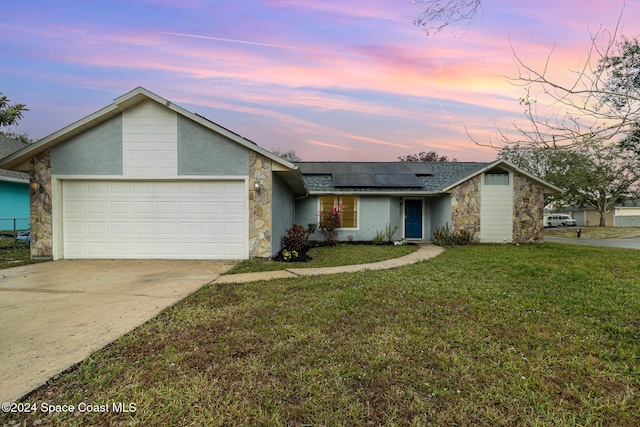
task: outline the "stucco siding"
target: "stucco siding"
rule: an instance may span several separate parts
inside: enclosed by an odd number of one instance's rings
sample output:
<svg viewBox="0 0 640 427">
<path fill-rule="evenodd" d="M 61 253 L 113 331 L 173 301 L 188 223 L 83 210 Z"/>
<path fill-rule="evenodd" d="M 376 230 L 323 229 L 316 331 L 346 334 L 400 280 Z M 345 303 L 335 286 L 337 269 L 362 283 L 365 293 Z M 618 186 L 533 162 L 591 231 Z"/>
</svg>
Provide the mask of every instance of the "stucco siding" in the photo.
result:
<svg viewBox="0 0 640 427">
<path fill-rule="evenodd" d="M 451 197 L 448 193 L 441 196 L 428 199 L 428 202 L 431 208 L 431 226 L 427 230 L 429 234 L 425 234 L 425 238 L 431 240 L 433 239 L 433 229 L 451 226 Z"/>
<path fill-rule="evenodd" d="M 177 177 L 177 113 L 153 101 L 146 101 L 122 113 L 122 152 L 123 176 L 141 178 Z"/>
<path fill-rule="evenodd" d="M 387 224 L 394 228 L 395 225 L 402 226 L 402 213 L 400 205 L 400 198 L 396 197 L 382 196 L 360 196 L 358 199 L 358 227 L 354 228 L 338 229 L 337 232 L 336 240 L 341 241 L 346 241 L 350 239 L 357 240 L 372 240 L 377 231 L 385 231 Z M 319 219 L 319 207 L 318 196 L 309 196 L 308 198 L 296 201 L 296 211 L 295 215 L 296 223 L 306 227 L 310 223 L 318 223 Z M 310 237 L 311 240 L 325 240 L 323 235 L 319 230 Z M 394 235 L 395 240 L 401 238 L 403 232 L 399 229 Z"/>
<path fill-rule="evenodd" d="M 201 125 L 181 116 L 178 116 L 177 127 L 177 158 L 179 175 L 224 175 L 228 176 L 239 175 L 247 175 L 249 171 L 249 150 L 217 133 L 210 130 Z"/>
<path fill-rule="evenodd" d="M 355 240 L 371 240 L 375 235 L 377 231 L 385 231 L 387 224 L 393 223 L 391 216 L 391 199 L 387 196 L 359 196 L 358 217 L 358 225 L 357 229 L 351 229 L 339 230 L 338 235 L 338 240 L 348 240 L 350 235 Z M 398 231 L 398 236 L 402 234 Z"/>
<path fill-rule="evenodd" d="M 281 248 L 282 237 L 286 234 L 286 230 L 290 228 L 295 223 L 294 212 L 294 198 L 289 189 L 276 174 L 274 175 L 272 183 L 273 187 L 272 196 L 272 207 L 273 211 L 272 218 L 272 231 L 273 235 L 272 248 L 272 255 L 276 255 Z"/>
<path fill-rule="evenodd" d="M 122 116 L 119 115 L 98 125 L 55 146 L 51 150 L 51 164 L 53 173 L 63 175 L 122 175 L 123 171 Z"/>
</svg>

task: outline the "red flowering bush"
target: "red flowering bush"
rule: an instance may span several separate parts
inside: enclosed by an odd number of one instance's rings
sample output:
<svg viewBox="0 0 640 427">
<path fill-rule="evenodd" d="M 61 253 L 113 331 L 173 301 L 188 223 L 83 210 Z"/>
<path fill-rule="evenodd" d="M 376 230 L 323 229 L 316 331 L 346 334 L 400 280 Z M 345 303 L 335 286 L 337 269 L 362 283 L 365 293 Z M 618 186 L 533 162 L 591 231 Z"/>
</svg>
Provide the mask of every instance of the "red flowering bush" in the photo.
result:
<svg viewBox="0 0 640 427">
<path fill-rule="evenodd" d="M 318 225 L 325 237 L 327 243 L 333 243 L 337 233 L 336 229 L 341 226 L 341 220 L 342 210 L 335 207 L 328 211 L 320 211 L 320 220 Z"/>
</svg>

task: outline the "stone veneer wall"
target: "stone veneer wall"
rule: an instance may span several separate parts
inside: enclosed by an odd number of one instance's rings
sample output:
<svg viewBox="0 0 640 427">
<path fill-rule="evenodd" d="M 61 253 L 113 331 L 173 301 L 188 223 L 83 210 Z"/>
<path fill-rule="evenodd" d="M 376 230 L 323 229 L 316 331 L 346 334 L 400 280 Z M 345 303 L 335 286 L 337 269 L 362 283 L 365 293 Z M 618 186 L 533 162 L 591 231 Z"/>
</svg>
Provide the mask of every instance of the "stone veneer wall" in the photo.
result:
<svg viewBox="0 0 640 427">
<path fill-rule="evenodd" d="M 251 152 L 249 156 L 249 255 L 251 258 L 260 257 L 271 257 L 272 237 L 272 167 L 271 160 L 255 152 Z M 255 181 L 260 183 L 260 191 L 256 191 L 254 185 Z"/>
<path fill-rule="evenodd" d="M 480 230 L 480 195 L 481 175 L 474 177 L 454 188 L 451 192 L 451 226 L 454 231 L 469 231 L 474 241 L 478 241 Z"/>
<path fill-rule="evenodd" d="M 514 174 L 514 203 L 513 226 L 513 243 L 543 243 L 543 233 L 544 189 L 541 185 L 519 174 Z"/>
<path fill-rule="evenodd" d="M 40 182 L 45 190 L 41 192 L 30 188 L 30 212 L 31 240 L 30 247 L 32 259 L 52 259 L 53 253 L 52 202 L 51 163 L 50 152 L 47 150 L 32 158 L 30 173 L 30 182 Z"/>
</svg>

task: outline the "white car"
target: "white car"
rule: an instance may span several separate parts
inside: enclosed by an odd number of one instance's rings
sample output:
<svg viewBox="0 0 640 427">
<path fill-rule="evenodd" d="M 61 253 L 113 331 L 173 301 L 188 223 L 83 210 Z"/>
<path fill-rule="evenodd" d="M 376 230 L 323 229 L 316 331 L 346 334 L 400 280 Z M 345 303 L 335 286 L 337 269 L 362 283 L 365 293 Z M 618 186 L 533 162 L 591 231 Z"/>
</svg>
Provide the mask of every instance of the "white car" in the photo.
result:
<svg viewBox="0 0 640 427">
<path fill-rule="evenodd" d="M 552 214 L 545 218 L 544 223 L 545 227 L 564 226 L 575 226 L 577 223 L 575 219 L 568 215 L 564 214 Z"/>
</svg>

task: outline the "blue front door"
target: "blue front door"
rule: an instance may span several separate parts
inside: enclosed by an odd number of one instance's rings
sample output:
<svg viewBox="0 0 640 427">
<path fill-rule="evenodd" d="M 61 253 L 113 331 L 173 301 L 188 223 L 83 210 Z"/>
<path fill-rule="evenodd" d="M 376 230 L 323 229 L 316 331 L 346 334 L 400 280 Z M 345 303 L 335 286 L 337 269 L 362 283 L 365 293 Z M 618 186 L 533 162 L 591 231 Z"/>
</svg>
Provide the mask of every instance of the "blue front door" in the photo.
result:
<svg viewBox="0 0 640 427">
<path fill-rule="evenodd" d="M 409 199 L 405 201 L 405 238 L 413 239 L 421 239 L 423 236 L 422 225 L 423 221 L 422 216 L 422 200 Z"/>
</svg>

